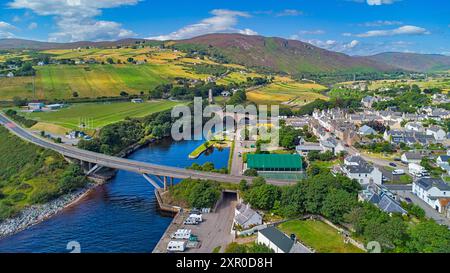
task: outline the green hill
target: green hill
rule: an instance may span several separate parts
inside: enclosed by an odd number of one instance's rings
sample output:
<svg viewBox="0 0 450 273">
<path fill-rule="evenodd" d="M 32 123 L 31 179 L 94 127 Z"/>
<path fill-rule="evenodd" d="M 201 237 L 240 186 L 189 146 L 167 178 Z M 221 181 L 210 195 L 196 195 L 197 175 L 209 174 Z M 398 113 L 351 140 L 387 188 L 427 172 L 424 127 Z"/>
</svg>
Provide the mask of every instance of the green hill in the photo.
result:
<svg viewBox="0 0 450 273">
<path fill-rule="evenodd" d="M 223 54 L 232 62 L 248 66 L 268 67 L 272 70 L 285 72 L 294 74 L 305 72 L 336 72 L 375 71 L 381 71 L 392 70 L 393 67 L 362 57 L 354 57 L 339 53 L 330 51 L 316 47 L 310 44 L 295 40 L 289 40 L 273 37 L 253 36 L 237 34 L 210 34 L 186 40 L 174 42 L 177 45 L 201 45 L 218 49 Z"/>
</svg>

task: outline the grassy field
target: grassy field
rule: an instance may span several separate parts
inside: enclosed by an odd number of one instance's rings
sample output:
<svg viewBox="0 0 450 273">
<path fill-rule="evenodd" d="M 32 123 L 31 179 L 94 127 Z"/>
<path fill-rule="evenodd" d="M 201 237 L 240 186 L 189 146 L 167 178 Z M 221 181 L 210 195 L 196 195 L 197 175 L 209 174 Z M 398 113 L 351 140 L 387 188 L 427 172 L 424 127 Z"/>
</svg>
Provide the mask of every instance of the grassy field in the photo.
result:
<svg viewBox="0 0 450 273">
<path fill-rule="evenodd" d="M 324 86 L 312 83 L 299 83 L 287 78 L 276 77 L 273 83 L 262 88 L 247 92 L 247 98 L 252 101 L 258 104 L 283 104 L 291 106 L 301 106 L 317 99 L 322 99 L 327 100 L 328 98 L 320 93 L 322 91 L 326 89 Z"/>
<path fill-rule="evenodd" d="M 115 103 L 96 103 L 74 104 L 67 108 L 62 109 L 58 111 L 29 113 L 23 114 L 27 117 L 41 122 L 35 126 L 43 126 L 38 129 L 51 132 L 55 130 L 57 131 L 52 133 L 62 132 L 63 128 L 70 129 L 74 129 L 79 128 L 80 123 L 84 123 L 91 129 L 103 127 L 104 126 L 122 120 L 127 117 L 142 117 L 154 113 L 169 109 L 176 105 L 180 104 L 179 102 L 165 101 L 156 101 L 137 104 L 129 102 Z M 50 124 L 57 127 L 48 127 L 48 124 Z"/>
<path fill-rule="evenodd" d="M 87 97 L 94 98 L 102 96 L 119 96 L 120 92 L 124 91 L 130 94 L 137 94 L 142 91 L 146 93 L 151 89 L 160 84 L 171 82 L 174 78 L 179 77 L 201 79 L 207 78 L 207 75 L 203 75 L 195 74 L 185 67 L 171 63 L 166 64 L 152 64 L 134 65 L 130 64 L 116 65 L 52 65 L 41 67 L 36 67 L 37 73 L 35 80 L 35 95 L 33 92 L 33 81 L 32 77 L 18 77 L 10 79 L 4 78 L 0 79 L 0 100 L 9 100 L 16 96 L 33 99 L 63 99 L 72 98 L 74 92 L 77 92 L 79 97 Z"/>
<path fill-rule="evenodd" d="M 334 229 L 328 225 L 320 221 L 307 220 L 303 221 L 299 220 L 292 220 L 279 225 L 280 230 L 281 230 L 287 234 L 295 234 L 300 241 L 316 250 L 319 253 L 360 253 L 364 251 L 350 244 L 345 244 L 341 235 Z"/>
<path fill-rule="evenodd" d="M 372 81 L 370 85 L 369 84 L 369 89 L 372 90 L 378 89 L 382 87 L 389 87 L 393 85 L 407 84 L 411 85 L 413 84 L 417 84 L 421 89 L 428 88 L 434 88 L 432 87 L 440 88 L 445 92 L 449 92 L 450 90 L 450 79 L 446 78 L 431 78 L 427 80 L 409 80 L 405 81 L 393 80 L 386 80 Z"/>
</svg>

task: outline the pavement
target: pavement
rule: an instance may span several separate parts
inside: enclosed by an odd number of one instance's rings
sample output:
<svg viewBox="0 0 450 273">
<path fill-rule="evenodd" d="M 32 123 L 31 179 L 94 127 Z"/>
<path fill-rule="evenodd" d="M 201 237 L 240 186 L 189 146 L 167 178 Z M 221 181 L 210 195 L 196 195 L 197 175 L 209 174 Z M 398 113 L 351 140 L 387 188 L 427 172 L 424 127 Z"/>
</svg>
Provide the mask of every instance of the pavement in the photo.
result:
<svg viewBox="0 0 450 273">
<path fill-rule="evenodd" d="M 166 249 L 169 242 L 171 241 L 170 236 L 179 229 L 190 229 L 192 234 L 198 237 L 200 243 L 199 248 L 191 248 L 186 250 L 187 253 L 212 253 L 215 247 L 220 246 L 220 251 L 223 252 L 228 244 L 234 241 L 234 237 L 231 232 L 232 224 L 233 226 L 234 213 L 237 202 L 236 194 L 224 192 L 224 198 L 214 212 L 202 214 L 203 222 L 197 225 L 184 225 L 184 221 L 190 214 L 186 211 L 179 212 L 175 217 L 153 251 L 155 253 L 167 253 Z"/>
<path fill-rule="evenodd" d="M 391 190 L 395 193 L 401 197 L 405 198 L 407 197 L 411 199 L 413 203 L 421 207 L 425 212 L 426 216 L 430 218 L 435 220 L 437 223 L 448 226 L 450 229 L 450 219 L 446 218 L 446 217 L 435 210 L 430 206 L 418 197 L 408 190 Z"/>
<path fill-rule="evenodd" d="M 197 235 L 201 244 L 200 248 L 194 249 L 190 249 L 188 253 L 211 253 L 216 247 L 221 246 L 221 253 L 225 250 L 226 246 L 234 240 L 234 236 L 231 234 L 231 230 L 233 223 L 235 208 L 237 204 L 236 194 L 228 193 L 224 192 L 224 198 L 214 213 L 203 214 L 204 221 L 198 225 L 189 227 L 194 235 Z"/>
</svg>

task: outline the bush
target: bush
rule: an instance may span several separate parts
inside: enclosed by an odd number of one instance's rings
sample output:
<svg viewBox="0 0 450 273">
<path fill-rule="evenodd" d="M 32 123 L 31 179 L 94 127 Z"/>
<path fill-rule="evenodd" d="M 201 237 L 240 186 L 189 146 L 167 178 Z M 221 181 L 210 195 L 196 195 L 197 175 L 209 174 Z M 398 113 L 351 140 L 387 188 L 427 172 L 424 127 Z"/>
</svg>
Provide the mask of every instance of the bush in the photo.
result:
<svg viewBox="0 0 450 273">
<path fill-rule="evenodd" d="M 244 171 L 244 175 L 246 176 L 250 176 L 254 177 L 258 176 L 258 174 L 257 170 L 253 169 L 248 169 Z"/>
</svg>

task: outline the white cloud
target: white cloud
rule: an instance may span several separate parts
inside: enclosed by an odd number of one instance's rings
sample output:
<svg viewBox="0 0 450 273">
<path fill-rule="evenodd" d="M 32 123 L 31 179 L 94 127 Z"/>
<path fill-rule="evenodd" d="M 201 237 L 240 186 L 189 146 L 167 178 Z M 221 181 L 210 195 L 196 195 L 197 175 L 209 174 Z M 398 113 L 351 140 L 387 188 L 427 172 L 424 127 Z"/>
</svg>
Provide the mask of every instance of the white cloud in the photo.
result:
<svg viewBox="0 0 450 273">
<path fill-rule="evenodd" d="M 319 30 L 303 30 L 299 31 L 299 34 L 302 35 L 320 35 L 325 34 L 325 31 L 323 30 L 317 29 Z"/>
<path fill-rule="evenodd" d="M 303 14 L 303 11 L 294 9 L 286 9 L 282 11 L 277 13 L 276 16 L 280 17 L 287 16 L 298 16 Z"/>
<path fill-rule="evenodd" d="M 391 4 L 396 1 L 394 0 L 367 0 L 367 4 L 370 5 L 376 5 Z"/>
<path fill-rule="evenodd" d="M 403 23 L 399 21 L 381 20 L 376 20 L 378 21 L 367 22 L 360 24 L 360 26 L 371 27 L 388 26 L 398 25 L 402 25 Z"/>
<path fill-rule="evenodd" d="M 35 22 L 33 22 L 29 24 L 28 27 L 29 30 L 33 30 L 37 28 L 38 26 L 39 25 Z"/>
<path fill-rule="evenodd" d="M 126 5 L 136 5 L 141 0 L 47 0 L 15 0 L 7 5 L 12 8 L 17 9 L 28 9 L 41 16 L 53 16 L 55 20 L 58 31 L 54 33 L 49 34 L 49 40 L 61 42 L 87 40 L 91 40 L 95 41 L 102 40 L 113 40 L 133 36 L 136 34 L 129 30 L 123 29 L 120 23 L 109 21 L 99 21 L 94 18 L 102 14 L 102 9 L 109 8 L 113 8 Z"/>
<path fill-rule="evenodd" d="M 211 11 L 212 17 L 204 19 L 197 23 L 185 26 L 178 30 L 166 35 L 162 35 L 158 36 L 150 37 L 147 39 L 166 40 L 175 40 L 186 39 L 206 34 L 215 33 L 237 32 L 238 33 L 250 35 L 256 35 L 257 33 L 250 29 L 236 29 L 235 27 L 237 24 L 240 17 L 248 18 L 252 16 L 246 12 L 229 10 L 221 9 L 216 9 Z"/>
<path fill-rule="evenodd" d="M 356 34 L 355 36 L 364 38 L 371 37 L 391 36 L 404 35 L 425 35 L 430 34 L 430 32 L 424 28 L 415 26 L 407 25 L 395 29 L 383 30 L 375 30 L 364 32 L 366 33 Z"/>
<path fill-rule="evenodd" d="M 12 38 L 16 36 L 11 32 L 17 30 L 17 28 L 9 23 L 2 21 L 0 21 L 0 38 Z"/>
<path fill-rule="evenodd" d="M 299 39 L 297 39 L 321 48 L 333 51 L 347 53 L 351 53 L 353 49 L 357 48 L 360 44 L 359 40 L 354 40 L 345 42 L 333 40 L 306 39 L 305 40 Z M 295 35 L 294 34 L 291 38 L 291 39 L 295 39 Z"/>
<path fill-rule="evenodd" d="M 389 4 L 393 4 L 395 2 L 400 1 L 402 0 L 349 0 L 351 1 L 361 3 L 366 3 L 371 6 L 377 6 Z"/>
</svg>

